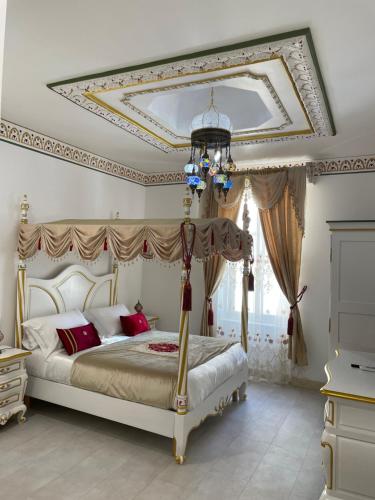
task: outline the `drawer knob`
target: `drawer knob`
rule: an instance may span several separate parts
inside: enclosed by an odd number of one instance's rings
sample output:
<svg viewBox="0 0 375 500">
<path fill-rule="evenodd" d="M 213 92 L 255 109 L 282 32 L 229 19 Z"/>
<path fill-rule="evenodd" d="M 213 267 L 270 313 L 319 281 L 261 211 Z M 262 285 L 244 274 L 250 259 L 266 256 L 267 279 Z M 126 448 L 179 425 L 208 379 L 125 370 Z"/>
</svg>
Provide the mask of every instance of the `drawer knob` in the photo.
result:
<svg viewBox="0 0 375 500">
<path fill-rule="evenodd" d="M 0 407 L 2 407 L 8 404 L 9 402 L 9 400 L 4 400 L 0 402 Z"/>
<path fill-rule="evenodd" d="M 9 388 L 10 386 L 10 384 L 9 383 L 5 383 L 5 384 L 0 385 L 0 390 L 3 391 Z"/>
<path fill-rule="evenodd" d="M 7 373 L 10 369 L 11 368 L 8 367 L 0 369 L 0 373 Z"/>
</svg>

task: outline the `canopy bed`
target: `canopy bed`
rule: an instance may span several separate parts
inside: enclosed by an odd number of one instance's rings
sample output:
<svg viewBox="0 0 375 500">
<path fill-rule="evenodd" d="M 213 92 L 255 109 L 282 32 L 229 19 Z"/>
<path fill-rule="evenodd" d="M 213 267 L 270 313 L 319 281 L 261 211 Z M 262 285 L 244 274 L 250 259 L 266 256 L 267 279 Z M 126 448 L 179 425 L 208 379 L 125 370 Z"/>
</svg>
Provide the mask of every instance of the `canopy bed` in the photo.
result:
<svg viewBox="0 0 375 500">
<path fill-rule="evenodd" d="M 249 282 L 249 264 L 252 254 L 252 239 L 248 231 L 248 217 L 244 221 L 243 231 L 230 219 L 190 219 L 191 196 L 184 197 L 185 219 L 155 220 L 66 220 L 43 224 L 29 224 L 27 214 L 29 206 L 26 199 L 22 202 L 18 247 L 19 259 L 17 287 L 17 308 L 15 343 L 17 347 L 22 347 L 24 332 L 23 322 L 42 315 L 50 315 L 76 309 L 84 313 L 90 308 L 117 305 L 119 263 L 128 262 L 138 257 L 151 258 L 170 263 L 182 260 L 180 326 L 178 335 L 164 332 L 145 333 L 131 340 L 114 339 L 114 343 L 104 345 L 91 352 L 78 357 L 72 356 L 68 368 L 65 355 L 65 368 L 54 366 L 58 356 L 54 356 L 46 363 L 39 361 L 36 350 L 30 358 L 27 395 L 173 438 L 173 452 L 177 463 L 183 464 L 188 435 L 208 416 L 222 413 L 224 407 L 233 400 L 245 399 L 248 376 L 247 356 L 248 324 L 247 294 Z M 192 258 L 205 262 L 217 254 L 230 261 L 243 260 L 243 283 L 241 343 L 223 346 L 222 341 L 189 335 L 189 316 L 191 309 L 191 294 L 190 275 Z M 141 388 L 119 394 L 117 386 L 105 391 L 92 384 L 96 367 L 94 358 L 106 359 L 110 355 L 112 364 L 121 364 L 125 358 L 124 349 L 134 359 L 140 359 L 146 344 L 153 338 L 172 346 L 175 335 L 175 353 L 157 353 L 165 356 L 163 370 L 174 370 L 175 390 L 162 404 L 154 399 L 153 389 L 165 374 L 154 371 L 146 374 Z M 26 261 L 41 249 L 51 258 L 60 258 L 73 249 L 83 261 L 93 261 L 104 251 L 108 251 L 113 259 L 112 273 L 97 278 L 81 265 L 70 266 L 53 279 L 30 278 L 26 273 Z M 77 374 L 81 384 L 68 384 L 67 370 L 78 371 L 85 364 L 88 371 Z M 174 361 L 167 357 L 174 354 Z"/>
</svg>

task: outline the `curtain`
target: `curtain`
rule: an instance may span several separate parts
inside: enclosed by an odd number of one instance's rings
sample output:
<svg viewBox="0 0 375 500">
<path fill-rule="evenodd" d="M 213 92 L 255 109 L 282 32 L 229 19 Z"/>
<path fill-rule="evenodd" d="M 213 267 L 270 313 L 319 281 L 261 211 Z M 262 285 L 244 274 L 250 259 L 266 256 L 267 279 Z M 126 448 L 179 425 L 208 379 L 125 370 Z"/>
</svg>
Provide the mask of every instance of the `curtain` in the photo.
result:
<svg viewBox="0 0 375 500">
<path fill-rule="evenodd" d="M 306 188 L 306 168 L 298 166 L 286 169 L 267 175 L 249 175 L 252 190 L 258 206 L 265 241 L 272 267 L 280 287 L 291 306 L 296 305 L 291 309 L 293 320 L 293 331 L 288 344 L 288 358 L 301 367 L 307 365 L 307 354 L 298 304 L 295 304 L 297 299 L 301 261 L 302 240 L 304 232 L 304 208 Z"/>
<path fill-rule="evenodd" d="M 297 299 L 301 260 L 302 239 L 304 232 L 304 211 L 306 188 L 306 167 L 301 166 L 272 169 L 268 168 L 244 171 L 236 173 L 232 178 L 234 185 L 228 194 L 226 201 L 215 192 L 209 184 L 206 194 L 202 212 L 202 217 L 216 216 L 227 217 L 234 221 L 236 220 L 245 183 L 245 178 L 249 179 L 252 193 L 258 206 L 265 240 L 271 264 L 279 285 L 290 305 L 294 305 Z M 293 322 L 293 331 L 288 344 L 288 357 L 296 364 L 300 366 L 307 366 L 307 355 L 298 303 L 292 310 Z M 218 264 L 213 262 L 206 265 L 204 271 L 206 296 L 202 320 L 201 335 L 211 335 L 213 328 L 208 328 L 208 310 L 210 301 L 214 292 L 217 288 L 223 273 L 223 263 Z"/>
<path fill-rule="evenodd" d="M 211 178 L 208 179 L 207 187 L 202 196 L 200 208 L 200 217 L 206 218 L 219 217 L 224 217 L 236 222 L 238 216 L 242 194 L 244 187 L 244 177 L 236 177 L 233 182 L 233 186 L 225 201 L 223 195 L 219 196 L 218 192 L 214 189 Z M 222 278 L 225 267 L 225 259 L 219 255 L 213 257 L 203 265 L 204 277 L 204 285 L 205 293 L 201 323 L 201 335 L 206 336 L 214 336 L 214 321 L 209 321 L 212 298 L 219 285 Z"/>
<path fill-rule="evenodd" d="M 295 211 L 288 187 L 286 187 L 283 195 L 279 201 L 270 209 L 259 209 L 263 232 L 271 264 L 277 280 L 282 290 L 290 305 L 294 304 L 297 299 L 301 259 L 302 239 L 303 233 L 298 223 Z M 289 338 L 288 351 L 289 349 L 288 357 L 296 364 L 300 366 L 307 365 L 307 355 L 298 303 L 292 310 L 293 320 L 293 330 L 292 334 Z"/>
<path fill-rule="evenodd" d="M 254 292 L 249 293 L 248 350 L 249 376 L 252 380 L 276 383 L 288 383 L 291 378 L 291 362 L 288 358 L 288 337 L 286 332 L 289 312 L 289 304 L 278 284 L 271 265 L 264 240 L 258 209 L 250 190 L 248 190 L 248 205 L 250 217 L 250 233 L 253 238 L 253 255 L 254 259 L 253 268 L 255 283 Z M 241 340 L 241 322 L 242 262 L 226 264 L 224 274 L 214 298 L 215 309 L 217 313 L 217 327 L 215 331 L 216 336 L 228 338 L 232 340 Z M 245 204 L 242 197 L 240 212 Z"/>
</svg>

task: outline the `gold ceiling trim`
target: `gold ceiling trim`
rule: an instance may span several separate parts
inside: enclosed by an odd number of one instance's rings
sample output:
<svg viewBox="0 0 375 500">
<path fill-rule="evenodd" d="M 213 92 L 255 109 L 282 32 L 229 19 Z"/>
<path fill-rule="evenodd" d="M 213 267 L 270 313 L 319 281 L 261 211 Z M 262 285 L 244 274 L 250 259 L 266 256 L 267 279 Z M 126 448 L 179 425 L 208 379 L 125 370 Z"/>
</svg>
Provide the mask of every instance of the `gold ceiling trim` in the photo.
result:
<svg viewBox="0 0 375 500">
<path fill-rule="evenodd" d="M 173 80 L 179 78 L 205 74 L 237 68 L 245 66 L 249 66 L 278 59 L 282 59 L 282 56 L 273 55 L 267 58 L 260 58 L 254 61 L 248 61 L 243 63 L 230 65 L 230 64 L 224 66 L 203 70 L 183 73 L 162 78 L 151 79 L 146 81 L 138 81 L 129 83 L 125 85 L 119 85 L 111 87 L 105 88 L 100 88 L 96 90 L 91 91 L 91 93 L 96 94 L 109 92 L 117 90 L 125 89 L 129 87 L 135 87 L 141 85 L 151 84 L 163 81 L 169 80 Z"/>
<path fill-rule="evenodd" d="M 315 134 L 313 126 L 301 97 L 298 92 L 297 88 L 287 65 L 282 56 L 274 56 L 268 59 L 261 59 L 249 63 L 229 66 L 197 72 L 153 80 L 152 81 L 132 83 L 127 85 L 119 86 L 109 89 L 101 89 L 96 91 L 84 92 L 82 95 L 90 101 L 125 120 L 160 142 L 175 150 L 185 148 L 189 148 L 192 144 L 186 143 L 175 144 L 162 137 L 125 114 L 98 98 L 97 95 L 108 91 L 115 90 L 125 89 L 133 86 L 142 85 L 194 75 L 215 72 L 233 68 L 246 66 L 271 60 L 281 60 L 287 75 L 309 126 L 309 128 L 300 130 L 272 133 L 267 133 L 250 136 L 241 136 L 233 137 L 231 143 L 247 141 L 252 141 L 276 138 Z"/>
<path fill-rule="evenodd" d="M 249 71 L 233 73 L 227 75 L 217 76 L 212 78 L 189 81 L 179 84 L 161 86 L 129 93 L 125 93 L 121 102 L 126 106 L 131 108 L 138 114 L 143 114 L 146 120 L 154 122 L 157 127 L 165 131 L 176 138 L 190 140 L 190 137 L 183 136 L 179 136 L 175 133 L 145 113 L 130 102 L 130 99 L 137 96 L 164 92 L 170 90 L 176 90 L 214 82 L 218 82 L 232 79 L 248 77 L 254 80 L 262 82 L 269 93 L 271 98 L 283 116 L 285 122 L 278 126 L 270 127 L 261 129 L 248 129 L 232 133 L 232 139 L 237 136 L 259 133 L 275 130 L 280 130 L 285 126 L 293 123 L 279 95 L 266 74 L 257 75 Z"/>
</svg>

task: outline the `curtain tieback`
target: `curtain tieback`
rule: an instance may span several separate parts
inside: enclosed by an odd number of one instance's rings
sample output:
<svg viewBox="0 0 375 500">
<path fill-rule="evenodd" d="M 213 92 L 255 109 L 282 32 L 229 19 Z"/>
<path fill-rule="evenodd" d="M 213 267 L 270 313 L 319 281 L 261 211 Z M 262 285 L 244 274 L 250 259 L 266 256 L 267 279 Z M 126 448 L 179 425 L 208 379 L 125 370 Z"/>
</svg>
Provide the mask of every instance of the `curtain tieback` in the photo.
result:
<svg viewBox="0 0 375 500">
<path fill-rule="evenodd" d="M 207 296 L 206 299 L 206 300 L 208 304 L 208 309 L 207 320 L 208 326 L 213 326 L 214 324 L 214 312 L 212 306 L 212 298 L 211 298 Z"/>
<path fill-rule="evenodd" d="M 292 311 L 297 307 L 298 303 L 302 300 L 303 296 L 307 289 L 307 288 L 306 284 L 302 289 L 297 295 L 295 302 L 290 306 L 290 312 L 288 320 L 287 333 L 290 337 L 291 336 L 293 335 L 294 325 L 294 321 Z"/>
</svg>

